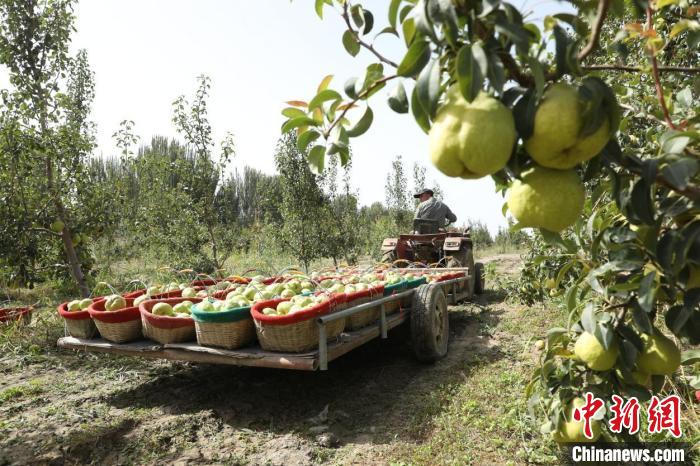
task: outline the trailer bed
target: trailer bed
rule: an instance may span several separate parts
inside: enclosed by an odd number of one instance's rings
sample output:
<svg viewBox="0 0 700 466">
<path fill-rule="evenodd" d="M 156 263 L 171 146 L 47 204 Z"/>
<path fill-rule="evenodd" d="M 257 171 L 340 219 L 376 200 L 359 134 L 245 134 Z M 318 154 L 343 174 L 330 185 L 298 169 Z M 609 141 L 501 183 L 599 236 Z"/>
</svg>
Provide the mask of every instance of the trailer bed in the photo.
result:
<svg viewBox="0 0 700 466">
<path fill-rule="evenodd" d="M 94 352 L 107 353 L 153 359 L 160 359 L 206 363 L 314 371 L 319 368 L 320 359 L 318 350 L 305 353 L 285 353 L 265 351 L 258 346 L 230 350 L 201 346 L 194 342 L 166 344 L 162 345 L 151 340 L 142 340 L 134 342 L 118 344 L 102 339 L 83 339 L 71 337 L 63 337 L 58 340 L 58 347 Z M 376 324 L 351 332 L 343 332 L 338 341 L 327 344 L 328 362 L 381 335 L 380 325 Z M 387 316 L 387 328 L 392 329 L 405 321 L 407 313 L 400 310 L 398 313 Z"/>
<path fill-rule="evenodd" d="M 288 353 L 265 351 L 259 345 L 232 350 L 201 346 L 195 342 L 162 344 L 146 339 L 128 343 L 113 343 L 101 338 L 84 339 L 67 336 L 59 339 L 57 344 L 61 348 L 138 357 L 149 359 L 161 359 L 205 363 L 313 371 L 318 369 L 327 370 L 328 363 L 369 341 L 378 337 L 387 338 L 387 331 L 405 322 L 410 316 L 410 309 L 403 309 L 388 315 L 385 312 L 384 304 L 414 295 L 414 290 L 408 290 L 390 296 L 318 318 L 319 332 L 319 347 L 314 351 L 303 353 Z M 325 326 L 328 322 L 360 311 L 376 304 L 381 304 L 380 318 L 377 322 L 361 329 L 343 332 L 336 341 L 326 342 L 325 335 Z M 465 297 L 464 293 L 456 294 L 456 284 L 467 279 L 467 277 L 445 281 L 440 284 L 445 289 L 453 291 L 447 295 L 453 303 Z"/>
</svg>

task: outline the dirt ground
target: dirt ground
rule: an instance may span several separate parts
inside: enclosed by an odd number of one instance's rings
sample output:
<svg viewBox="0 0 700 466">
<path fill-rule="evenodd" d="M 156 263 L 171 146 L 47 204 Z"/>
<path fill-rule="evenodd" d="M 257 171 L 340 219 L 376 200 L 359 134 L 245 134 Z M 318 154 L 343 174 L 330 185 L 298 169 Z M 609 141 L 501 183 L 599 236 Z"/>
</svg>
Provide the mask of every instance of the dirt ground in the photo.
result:
<svg viewBox="0 0 700 466">
<path fill-rule="evenodd" d="M 36 347 L 24 355 L 0 358 L 0 464 L 214 464 L 294 465 L 317 464 L 500 464 L 525 462 L 523 426 L 501 426 L 522 415 L 522 388 L 527 367 L 535 359 L 530 352 L 532 331 L 522 332 L 529 319 L 519 307 L 507 304 L 501 292 L 489 290 L 474 302 L 450 308 L 451 339 L 448 356 L 434 365 L 422 365 L 413 358 L 406 328 L 393 329 L 388 340 L 372 342 L 331 363 L 329 371 L 314 373 L 153 361 Z M 487 258 L 496 274 L 516 273 L 521 259 L 512 254 Z M 475 424 L 457 435 L 442 424 L 454 421 L 452 412 Z M 484 403 L 481 411 L 469 411 L 461 405 L 470 395 Z M 493 427 L 483 423 L 491 418 Z"/>
</svg>

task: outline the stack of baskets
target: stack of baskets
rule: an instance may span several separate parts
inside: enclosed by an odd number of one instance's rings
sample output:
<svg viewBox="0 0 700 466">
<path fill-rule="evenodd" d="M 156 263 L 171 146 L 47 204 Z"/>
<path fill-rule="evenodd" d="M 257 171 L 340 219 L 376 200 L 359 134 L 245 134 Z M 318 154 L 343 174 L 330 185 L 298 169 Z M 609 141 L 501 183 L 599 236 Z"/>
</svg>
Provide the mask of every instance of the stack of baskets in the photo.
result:
<svg viewBox="0 0 700 466">
<path fill-rule="evenodd" d="M 64 320 L 66 331 L 71 337 L 86 339 L 90 339 L 96 336 L 98 330 L 94 322 L 89 313 L 88 309 L 80 311 L 69 312 L 67 309 L 68 302 L 59 305 L 57 309 L 58 313 Z M 93 303 L 97 301 L 104 300 L 104 296 L 93 299 Z"/>
<path fill-rule="evenodd" d="M 318 346 L 319 332 L 316 318 L 332 312 L 335 307 L 337 298 L 335 296 L 306 310 L 282 316 L 263 315 L 262 310 L 268 307 L 276 308 L 279 303 L 289 299 L 276 299 L 258 302 L 253 305 L 251 312 L 254 322 L 259 343 L 262 349 L 270 351 L 292 352 L 299 353 L 312 350 Z M 326 324 L 327 339 L 332 340 L 340 336 L 345 327 L 345 319 L 339 319 Z"/>
<path fill-rule="evenodd" d="M 195 324 L 197 343 L 203 346 L 216 347 L 227 349 L 234 349 L 249 345 L 255 340 L 255 327 L 250 312 L 250 307 L 242 307 L 216 312 L 205 312 L 198 309 L 196 305 L 190 310 Z"/>
<path fill-rule="evenodd" d="M 344 303 L 336 307 L 336 310 L 345 309 L 369 302 L 383 296 L 384 285 L 377 285 L 370 288 L 352 293 L 346 293 Z M 381 304 L 350 315 L 346 319 L 346 330 L 350 331 L 359 329 L 377 321 L 379 317 L 380 309 Z"/>
<path fill-rule="evenodd" d="M 189 298 L 173 297 L 175 298 L 156 299 L 146 300 L 139 305 L 139 309 L 144 336 L 157 342 L 162 344 L 187 342 L 195 340 L 195 326 L 192 318 L 184 317 L 175 317 L 159 315 L 155 315 L 151 313 L 152 308 L 157 304 L 163 302 L 172 306 L 181 302 L 188 301 L 195 303 L 201 301 L 201 298 Z"/>
<path fill-rule="evenodd" d="M 105 311 L 105 299 L 97 299 L 87 308 L 87 312 L 104 339 L 117 343 L 124 343 L 140 339 L 142 336 L 142 329 L 140 316 L 138 307 L 133 307 L 133 298 L 126 298 L 127 307 L 114 311 Z M 80 314 L 80 312 L 70 313 L 71 314 Z"/>
</svg>

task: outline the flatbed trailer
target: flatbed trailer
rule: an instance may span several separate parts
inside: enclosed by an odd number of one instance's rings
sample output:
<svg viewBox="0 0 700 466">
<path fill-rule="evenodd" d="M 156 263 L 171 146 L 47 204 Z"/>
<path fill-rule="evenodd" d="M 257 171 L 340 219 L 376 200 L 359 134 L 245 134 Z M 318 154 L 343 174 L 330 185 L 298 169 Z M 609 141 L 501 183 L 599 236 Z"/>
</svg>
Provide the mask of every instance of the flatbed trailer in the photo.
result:
<svg viewBox="0 0 700 466">
<path fill-rule="evenodd" d="M 201 346 L 195 342 L 162 344 L 146 339 L 128 343 L 113 343 L 100 338 L 90 339 L 63 337 L 58 340 L 58 347 L 91 352 L 106 353 L 144 358 L 242 366 L 248 366 L 311 371 L 328 369 L 329 362 L 376 338 L 388 339 L 388 331 L 408 321 L 411 325 L 411 333 L 414 350 L 418 359 L 429 362 L 438 359 L 446 354 L 449 329 L 447 310 L 447 300 L 453 304 L 473 296 L 473 290 L 466 286 L 471 282 L 468 269 L 439 269 L 464 271 L 466 276 L 424 285 L 316 318 L 319 330 L 319 344 L 316 350 L 303 353 L 288 353 L 265 351 L 257 345 L 233 350 Z M 376 323 L 354 331 L 345 331 L 335 341 L 327 341 L 326 325 L 331 322 L 379 305 L 381 315 Z M 413 302 L 411 307 L 402 307 L 395 313 L 387 314 L 386 305 L 406 300 Z"/>
</svg>

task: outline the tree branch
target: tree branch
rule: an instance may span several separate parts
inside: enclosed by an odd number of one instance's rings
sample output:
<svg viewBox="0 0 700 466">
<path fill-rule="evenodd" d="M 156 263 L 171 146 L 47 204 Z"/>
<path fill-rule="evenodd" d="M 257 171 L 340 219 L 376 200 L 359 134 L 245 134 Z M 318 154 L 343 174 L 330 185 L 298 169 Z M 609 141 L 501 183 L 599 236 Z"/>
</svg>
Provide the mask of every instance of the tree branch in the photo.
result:
<svg viewBox="0 0 700 466">
<path fill-rule="evenodd" d="M 361 93 L 356 98 L 349 102 L 340 114 L 331 124 L 324 132 L 324 137 L 328 138 L 333 128 L 343 119 L 346 114 L 354 105 L 356 103 L 364 98 L 373 91 L 380 86 L 389 81 L 398 77 L 398 75 L 389 75 L 391 76 L 386 76 L 376 81 L 370 86 Z"/>
<path fill-rule="evenodd" d="M 652 75 L 654 80 L 657 96 L 666 122 L 669 127 L 673 129 L 677 129 L 670 116 L 666 103 L 662 85 L 660 81 L 659 71 L 655 53 L 654 50 L 649 50 L 649 55 L 652 67 Z M 650 5 L 646 10 L 647 20 L 647 30 L 649 31 L 653 29 L 652 16 L 653 11 Z"/>
<path fill-rule="evenodd" d="M 342 18 L 343 18 L 349 31 L 353 34 L 355 38 L 361 46 L 365 48 L 377 57 L 381 61 L 393 67 L 394 68 L 398 68 L 398 64 L 380 54 L 372 45 L 365 42 L 361 39 L 359 34 L 351 25 L 349 16 L 348 12 L 349 2 L 345 2 L 343 6 Z"/>
<path fill-rule="evenodd" d="M 61 234 L 45 228 L 39 227 L 30 227 L 29 230 L 43 233 L 48 234 L 52 236 L 59 237 L 61 237 Z"/>
<path fill-rule="evenodd" d="M 609 71 L 632 72 L 647 72 L 646 68 L 639 66 L 608 64 L 602 64 L 600 65 L 590 65 L 580 67 L 584 70 L 589 71 Z M 693 74 L 700 73 L 700 68 L 693 67 L 671 66 L 657 66 L 657 70 L 660 72 L 673 72 Z"/>
<path fill-rule="evenodd" d="M 612 0 L 599 0 L 597 13 L 592 25 L 591 34 L 588 42 L 584 48 L 579 53 L 577 57 L 579 62 L 583 61 L 588 56 L 597 48 L 602 27 Z"/>
</svg>

